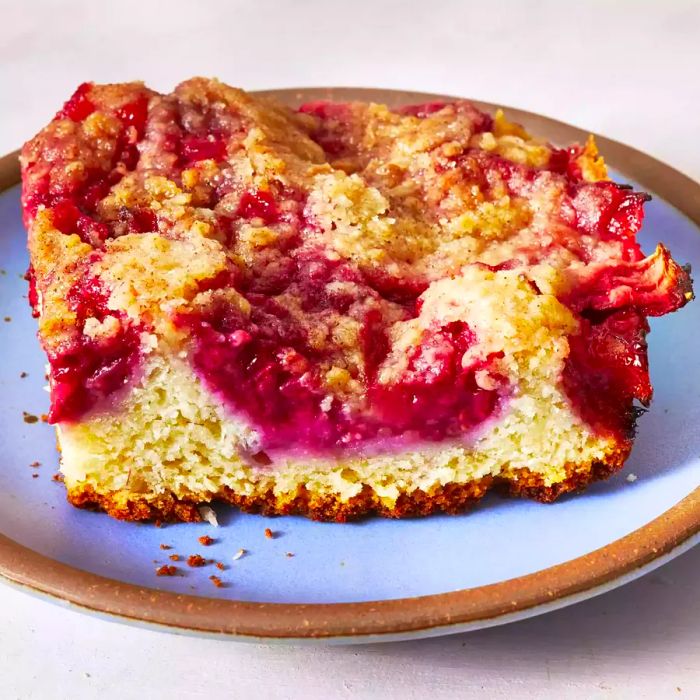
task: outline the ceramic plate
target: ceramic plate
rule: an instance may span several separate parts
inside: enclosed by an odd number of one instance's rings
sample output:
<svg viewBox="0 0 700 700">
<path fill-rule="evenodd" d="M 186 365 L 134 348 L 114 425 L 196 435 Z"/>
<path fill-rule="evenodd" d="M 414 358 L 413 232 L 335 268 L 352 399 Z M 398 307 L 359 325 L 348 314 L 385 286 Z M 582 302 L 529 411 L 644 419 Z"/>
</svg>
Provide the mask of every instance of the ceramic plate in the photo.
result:
<svg viewBox="0 0 700 700">
<path fill-rule="evenodd" d="M 609 590 L 670 559 L 700 539 L 700 332 L 700 302 L 695 302 L 676 314 L 652 321 L 650 360 L 656 394 L 652 409 L 641 418 L 635 451 L 622 473 L 580 495 L 550 505 L 488 497 L 469 514 L 400 521 L 371 518 L 355 524 L 316 523 L 298 517 L 268 518 L 217 506 L 219 528 L 206 524 L 156 526 L 118 522 L 103 514 L 76 510 L 66 503 L 63 486 L 52 479 L 58 462 L 52 429 L 40 420 L 29 424 L 26 415 L 39 416 L 47 410 L 43 357 L 35 338 L 35 321 L 30 317 L 23 274 L 28 264 L 20 215 L 18 172 L 15 154 L 0 162 L 0 364 L 0 572 L 7 581 L 77 607 L 119 619 L 148 623 L 173 630 L 216 634 L 234 638 L 325 639 L 345 642 L 436 635 L 493 625 L 530 616 Z M 602 138 L 599 145 L 617 176 L 654 194 L 640 240 L 647 251 L 660 239 L 669 245 L 676 259 L 700 269 L 700 186 L 648 156 Z M 434 95 L 358 89 L 275 90 L 274 95 L 290 103 L 323 97 L 409 103 L 435 99 Z M 557 143 L 585 138 L 584 132 L 545 118 L 510 109 L 508 114 Z M 175 553 L 184 556 L 197 553 L 226 565 L 221 572 L 212 564 L 195 570 L 181 565 L 182 577 L 156 577 L 155 569 Z M 207 533 L 216 541 L 205 549 L 197 539 Z M 226 585 L 217 589 L 208 576 L 218 575 Z M 247 553 L 234 561 L 239 548 Z"/>
</svg>

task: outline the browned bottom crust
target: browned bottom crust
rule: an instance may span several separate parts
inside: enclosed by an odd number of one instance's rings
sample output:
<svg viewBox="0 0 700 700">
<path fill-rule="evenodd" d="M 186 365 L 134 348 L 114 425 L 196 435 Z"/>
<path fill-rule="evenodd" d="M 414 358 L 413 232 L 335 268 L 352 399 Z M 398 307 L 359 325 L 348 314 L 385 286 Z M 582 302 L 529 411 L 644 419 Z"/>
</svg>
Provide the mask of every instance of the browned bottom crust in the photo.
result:
<svg viewBox="0 0 700 700">
<path fill-rule="evenodd" d="M 99 494 L 89 485 L 80 485 L 68 490 L 67 499 L 76 507 L 101 509 L 117 519 L 136 521 L 144 520 L 197 522 L 203 520 L 197 506 L 213 501 L 226 502 L 244 511 L 269 515 L 304 515 L 315 520 L 343 522 L 374 513 L 384 517 L 397 518 L 423 516 L 438 512 L 457 514 L 476 504 L 491 489 L 506 496 L 530 498 L 545 503 L 551 503 L 563 494 L 582 491 L 592 482 L 605 479 L 621 468 L 629 451 L 622 450 L 610 455 L 605 463 L 599 461 L 589 465 L 573 465 L 567 471 L 570 475 L 564 481 L 545 487 L 541 476 L 526 469 L 520 469 L 511 477 L 486 477 L 481 480 L 462 484 L 450 483 L 435 489 L 428 493 L 419 489 L 400 495 L 393 507 L 387 507 L 370 487 L 366 486 L 361 493 L 347 501 L 342 501 L 333 496 L 315 494 L 302 487 L 294 496 L 275 496 L 271 490 L 256 496 L 243 496 L 227 489 L 220 493 L 195 495 L 185 499 L 179 499 L 170 494 L 157 496 L 117 493 Z"/>
</svg>

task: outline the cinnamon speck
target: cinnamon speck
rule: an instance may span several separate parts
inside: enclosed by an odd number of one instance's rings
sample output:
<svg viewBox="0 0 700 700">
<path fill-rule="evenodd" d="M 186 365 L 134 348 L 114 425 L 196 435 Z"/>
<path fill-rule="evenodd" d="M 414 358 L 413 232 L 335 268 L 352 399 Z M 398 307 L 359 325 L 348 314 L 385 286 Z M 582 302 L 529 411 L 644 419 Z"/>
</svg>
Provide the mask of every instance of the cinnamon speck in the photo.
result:
<svg viewBox="0 0 700 700">
<path fill-rule="evenodd" d="M 290 552 L 286 552 L 285 556 L 288 558 L 291 558 L 295 556 L 294 553 Z"/>
<path fill-rule="evenodd" d="M 198 540 L 200 544 L 204 546 L 208 546 L 212 545 L 215 541 L 214 539 L 207 535 L 204 535 L 200 537 L 199 536 Z"/>
<path fill-rule="evenodd" d="M 42 413 L 40 416 L 40 420 L 45 423 L 47 423 L 49 422 L 49 418 L 48 414 Z"/>
<path fill-rule="evenodd" d="M 170 545 L 164 544 L 162 543 L 159 545 L 161 550 L 168 550 L 172 548 Z"/>
<path fill-rule="evenodd" d="M 25 371 L 22 371 L 19 376 L 23 379 L 24 377 L 25 379 L 28 375 L 29 374 Z"/>
<path fill-rule="evenodd" d="M 64 478 L 62 474 L 57 472 L 52 476 L 52 480 L 56 482 L 63 482 Z"/>
<path fill-rule="evenodd" d="M 212 582 L 217 588 L 221 588 L 224 585 L 222 581 L 218 576 L 212 575 L 209 578 Z"/>
<path fill-rule="evenodd" d="M 11 322 L 11 317 L 7 316 L 5 316 L 4 319 L 5 322 Z"/>
<path fill-rule="evenodd" d="M 264 532 L 264 536 L 268 539 L 273 539 L 275 535 L 274 535 L 273 531 L 269 528 L 265 528 Z"/>
<path fill-rule="evenodd" d="M 39 461 L 35 461 L 31 463 L 30 464 L 29 466 L 33 468 L 36 468 L 42 465 L 41 464 Z"/>
<path fill-rule="evenodd" d="M 189 556 L 187 560 L 187 565 L 191 567 L 201 567 L 206 565 L 206 560 L 198 554 L 194 554 Z"/>
<path fill-rule="evenodd" d="M 38 422 L 39 418 L 35 415 L 32 414 L 25 411 L 23 411 L 23 419 L 25 423 L 29 424 L 33 424 Z"/>
<path fill-rule="evenodd" d="M 35 473 L 34 473 L 31 475 L 33 479 L 34 477 L 35 479 L 39 477 L 39 474 Z"/>
<path fill-rule="evenodd" d="M 161 565 L 156 571 L 156 576 L 175 576 L 178 570 L 176 566 L 170 565 Z"/>
<path fill-rule="evenodd" d="M 169 554 L 169 559 L 173 561 L 179 561 L 181 557 L 177 554 L 171 554 L 170 556 Z"/>
</svg>

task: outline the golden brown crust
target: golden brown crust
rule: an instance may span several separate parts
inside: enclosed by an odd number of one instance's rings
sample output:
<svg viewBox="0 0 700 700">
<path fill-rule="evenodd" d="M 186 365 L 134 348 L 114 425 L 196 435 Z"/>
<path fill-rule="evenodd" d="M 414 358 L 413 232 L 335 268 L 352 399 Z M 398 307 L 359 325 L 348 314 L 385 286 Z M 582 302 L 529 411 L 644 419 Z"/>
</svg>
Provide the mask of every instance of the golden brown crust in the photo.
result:
<svg viewBox="0 0 700 700">
<path fill-rule="evenodd" d="M 526 469 L 515 470 L 509 477 L 486 477 L 476 481 L 461 484 L 449 483 L 428 493 L 419 489 L 401 494 L 393 506 L 386 506 L 370 487 L 365 486 L 361 493 L 345 502 L 332 495 L 317 495 L 302 487 L 294 496 L 286 495 L 277 496 L 270 490 L 257 496 L 244 496 L 227 489 L 220 493 L 196 495 L 186 499 L 179 499 L 170 494 L 158 496 L 118 493 L 99 494 L 90 485 L 79 485 L 68 490 L 67 498 L 75 507 L 99 509 L 118 519 L 133 521 L 147 520 L 196 522 L 201 520 L 198 505 L 221 500 L 248 512 L 270 515 L 303 515 L 319 521 L 344 522 L 373 514 L 391 518 L 401 518 L 423 516 L 441 512 L 452 514 L 460 513 L 477 504 L 489 490 L 493 490 L 505 496 L 529 498 L 544 503 L 551 503 L 564 494 L 582 491 L 593 482 L 606 479 L 621 468 L 629 452 L 629 447 L 624 447 L 610 455 L 606 461 L 585 465 L 568 465 L 566 471 L 569 476 L 561 482 L 546 486 L 541 476 Z"/>
</svg>

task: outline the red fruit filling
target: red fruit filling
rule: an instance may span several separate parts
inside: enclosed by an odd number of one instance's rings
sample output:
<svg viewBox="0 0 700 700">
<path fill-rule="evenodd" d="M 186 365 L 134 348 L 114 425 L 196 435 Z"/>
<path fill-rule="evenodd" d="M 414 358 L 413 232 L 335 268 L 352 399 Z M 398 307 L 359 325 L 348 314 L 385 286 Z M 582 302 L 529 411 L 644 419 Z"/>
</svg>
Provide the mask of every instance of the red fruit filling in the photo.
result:
<svg viewBox="0 0 700 700">
<path fill-rule="evenodd" d="M 584 420 L 600 432 L 626 436 L 633 430 L 636 413 L 632 403 L 635 399 L 645 405 L 651 401 L 652 391 L 648 371 L 646 335 L 650 329 L 645 316 L 659 316 L 676 310 L 685 304 L 692 295 L 690 278 L 687 271 L 677 265 L 665 248 L 661 247 L 657 253 L 635 263 L 625 263 L 602 269 L 579 284 L 574 293 L 563 299 L 581 318 L 581 333 L 570 338 L 570 354 L 564 371 L 564 384 L 572 403 Z"/>
<path fill-rule="evenodd" d="M 245 192 L 242 196 L 237 211 L 237 215 L 244 219 L 250 220 L 256 218 L 262 219 L 266 226 L 276 222 L 279 218 L 279 212 L 273 194 L 268 191 L 257 190 L 252 192 Z"/>
<path fill-rule="evenodd" d="M 598 432 L 611 434 L 615 436 L 631 437 L 636 413 L 633 403 L 635 399 L 646 405 L 651 401 L 652 391 L 648 370 L 646 334 L 650 329 L 644 315 L 633 309 L 627 309 L 600 316 L 595 314 L 581 320 L 581 334 L 569 338 L 570 352 L 563 375 L 565 389 L 581 417 Z"/>
<path fill-rule="evenodd" d="M 143 136 L 145 131 L 148 113 L 149 98 L 144 94 L 138 97 L 134 100 L 124 105 L 116 110 L 116 115 L 126 127 L 133 126 L 139 138 Z"/>
<path fill-rule="evenodd" d="M 183 139 L 180 146 L 181 157 L 185 164 L 207 159 L 222 160 L 226 154 L 226 143 L 221 139 L 191 136 Z"/>
<path fill-rule="evenodd" d="M 83 241 L 95 247 L 99 247 L 109 236 L 109 230 L 105 224 L 97 222 L 92 218 L 83 214 L 73 202 L 67 199 L 62 199 L 53 204 L 52 211 L 52 219 L 55 228 L 65 234 L 77 233 Z"/>
<path fill-rule="evenodd" d="M 430 440 L 439 440 L 460 435 L 487 419 L 495 410 L 499 397 L 498 391 L 481 389 L 476 382 L 476 371 L 490 368 L 491 361 L 502 354 L 465 366 L 461 363 L 463 356 L 476 339 L 466 323 L 457 321 L 435 329 L 421 343 L 410 351 L 407 370 L 399 383 L 388 386 L 374 382 L 369 386 L 368 395 L 381 422 L 395 434 L 410 431 Z M 507 386 L 506 378 L 500 378 L 502 386 Z"/>
<path fill-rule="evenodd" d="M 140 330 L 125 319 L 124 315 L 107 309 L 107 295 L 97 280 L 88 277 L 75 285 L 69 292 L 68 303 L 77 316 L 77 327 L 82 328 L 86 319 L 94 318 L 101 322 L 110 316 L 119 319 L 119 330 L 106 338 L 91 338 L 78 332 L 71 341 L 48 354 L 50 369 L 51 399 L 49 422 L 54 423 L 77 420 L 91 409 L 103 403 L 105 399 L 119 389 L 124 387 L 134 374 L 140 360 Z"/>
<path fill-rule="evenodd" d="M 461 359 L 474 338 L 466 324 L 454 323 L 434 330 L 422 345 L 412 353 L 406 375 L 399 384 L 383 385 L 373 374 L 388 350 L 384 324 L 371 312 L 362 319 L 362 342 L 366 363 L 366 376 L 360 378 L 366 386 L 366 397 L 362 404 L 353 408 L 327 393 L 318 370 L 325 357 L 311 348 L 304 330 L 272 299 L 264 300 L 251 295 L 250 300 L 254 305 L 251 319 L 244 318 L 231 308 L 220 307 L 207 314 L 180 315 L 176 323 L 190 331 L 195 340 L 193 364 L 204 381 L 236 412 L 246 417 L 262 434 L 262 447 L 267 450 L 297 448 L 310 452 L 357 447 L 374 440 L 386 440 L 408 433 L 416 440 L 437 440 L 460 436 L 489 417 L 496 409 L 499 393 L 478 388 L 475 372 L 488 366 L 488 362 L 462 367 Z M 300 269 L 299 287 L 308 291 L 301 304 L 310 311 L 328 303 L 343 309 L 349 300 L 322 298 L 320 279 L 310 279 L 310 265 Z M 322 264 L 327 274 L 339 271 Z"/>
<path fill-rule="evenodd" d="M 76 90 L 69 100 L 65 103 L 61 111 L 56 114 L 55 119 L 67 118 L 77 122 L 83 120 L 97 109 L 88 96 L 92 88 L 91 83 L 82 83 Z"/>
</svg>

